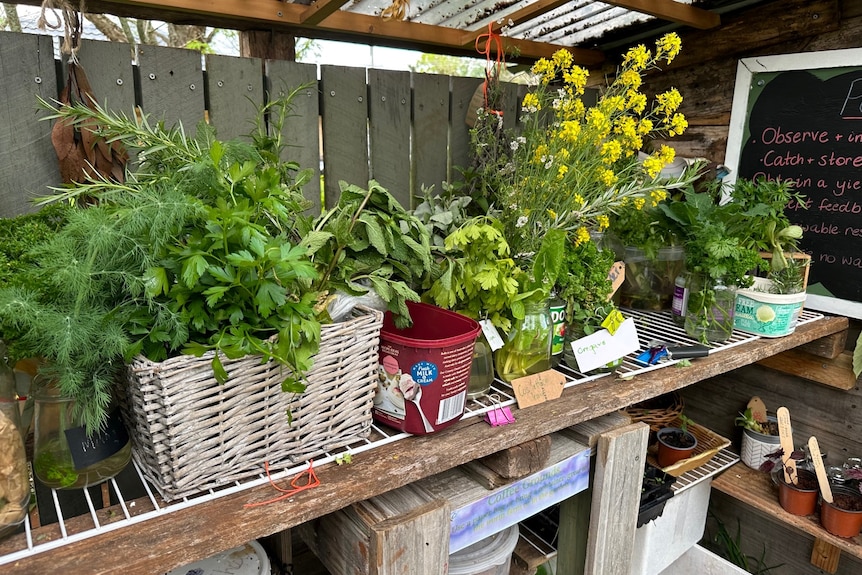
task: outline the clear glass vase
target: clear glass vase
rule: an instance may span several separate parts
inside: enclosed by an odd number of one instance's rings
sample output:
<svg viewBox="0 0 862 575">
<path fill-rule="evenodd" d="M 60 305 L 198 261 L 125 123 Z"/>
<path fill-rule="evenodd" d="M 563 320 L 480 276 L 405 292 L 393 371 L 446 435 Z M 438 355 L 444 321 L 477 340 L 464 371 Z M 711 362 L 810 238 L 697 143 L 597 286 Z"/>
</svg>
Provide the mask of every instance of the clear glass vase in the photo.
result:
<svg viewBox="0 0 862 575">
<path fill-rule="evenodd" d="M 736 294 L 736 287 L 710 282 L 700 275 L 692 274 L 688 282 L 689 291 L 685 319 L 685 329 L 687 334 L 705 343 L 718 343 L 726 341 L 731 337 L 733 329 Z"/>
<path fill-rule="evenodd" d="M 550 357 L 553 328 L 549 308 L 549 301 L 538 302 L 525 305 L 525 317 L 521 320 L 517 320 L 508 335 L 504 346 L 495 352 L 495 365 L 497 374 L 502 380 L 509 382 L 518 378 L 548 370 L 550 366 Z"/>
<path fill-rule="evenodd" d="M 660 248 L 654 256 L 637 247 L 626 246 L 624 260 L 626 266 L 625 279 L 620 289 L 621 293 L 620 303 L 622 306 L 646 310 L 667 310 L 671 308 L 676 278 L 683 272 L 685 258 L 684 249 L 680 246 L 671 246 Z"/>
<path fill-rule="evenodd" d="M 483 395 L 487 394 L 491 387 L 494 377 L 494 372 L 493 355 L 489 344 L 482 331 L 475 341 L 470 377 L 468 384 L 467 395 L 467 399 L 475 399 Z"/>
<path fill-rule="evenodd" d="M 57 489 L 68 489 L 81 488 L 100 483 L 115 476 L 128 464 L 131 454 L 131 445 L 118 408 L 111 404 L 106 424 L 96 433 L 88 436 L 79 413 L 76 412 L 74 400 L 62 395 L 57 385 L 52 382 L 37 382 L 39 375 L 34 381 L 35 392 L 34 473 L 45 486 Z"/>
<path fill-rule="evenodd" d="M 20 411 L 17 399 L 14 373 L 6 362 L 6 348 L 4 343 L 0 340 L 0 537 L 10 534 L 16 530 L 26 517 L 31 493 L 28 468 L 20 418 Z"/>
</svg>

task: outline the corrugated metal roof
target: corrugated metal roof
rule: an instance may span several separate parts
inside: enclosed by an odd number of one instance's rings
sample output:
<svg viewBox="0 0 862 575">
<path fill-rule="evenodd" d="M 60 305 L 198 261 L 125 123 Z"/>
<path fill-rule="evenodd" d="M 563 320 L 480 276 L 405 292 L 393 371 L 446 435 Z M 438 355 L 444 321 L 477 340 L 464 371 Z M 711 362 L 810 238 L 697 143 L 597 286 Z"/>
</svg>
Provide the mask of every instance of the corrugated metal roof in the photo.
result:
<svg viewBox="0 0 862 575">
<path fill-rule="evenodd" d="M 633 26 L 651 22 L 668 24 L 650 15 L 605 3 L 588 0 L 573 0 L 555 9 L 507 29 L 504 34 L 509 37 L 568 46 L 587 46 L 595 44 L 610 32 L 624 30 Z M 470 31 L 482 31 L 490 23 L 506 23 L 506 19 L 516 11 L 539 4 L 539 0 L 412 0 L 409 5 L 407 21 Z M 383 10 L 391 4 L 391 0 L 352 0 L 341 8 L 347 12 L 372 16 L 379 16 Z M 712 1 L 673 0 L 676 4 L 689 5 L 708 10 L 728 5 L 730 2 Z"/>
<path fill-rule="evenodd" d="M 604 56 L 602 52 L 671 30 L 689 27 L 706 29 L 718 26 L 722 16 L 767 0 L 607 0 L 603 2 L 584 0 L 294 0 L 256 0 L 251 4 L 227 0 L 215 0 L 190 6 L 187 0 L 136 0 L 135 4 L 122 0 L 89 0 L 88 7 L 91 11 L 177 22 L 245 30 L 281 30 L 304 37 L 343 40 L 365 44 L 404 47 L 425 51 L 464 55 L 472 50 L 474 38 L 492 26 L 494 31 L 511 40 L 511 45 L 527 60 L 549 55 L 560 46 L 572 48 L 577 58 L 588 65 L 601 62 Z M 405 21 L 384 21 L 379 17 L 394 1 L 406 5 Z M 34 4 L 39 0 L 22 0 Z"/>
</svg>

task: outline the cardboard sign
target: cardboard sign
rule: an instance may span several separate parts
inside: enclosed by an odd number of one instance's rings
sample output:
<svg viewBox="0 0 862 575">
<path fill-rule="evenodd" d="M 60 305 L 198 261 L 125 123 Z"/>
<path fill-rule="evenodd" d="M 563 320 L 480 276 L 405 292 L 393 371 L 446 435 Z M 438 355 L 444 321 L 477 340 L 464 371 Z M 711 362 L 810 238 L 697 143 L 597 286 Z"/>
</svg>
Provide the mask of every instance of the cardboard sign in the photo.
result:
<svg viewBox="0 0 862 575">
<path fill-rule="evenodd" d="M 449 551 L 455 552 L 494 534 L 584 490 L 589 486 L 590 452 L 589 448 L 530 476 L 498 488 L 479 500 L 453 510 L 451 517 Z"/>
<path fill-rule="evenodd" d="M 604 329 L 570 343 L 580 371 L 585 373 L 602 366 L 628 354 L 638 350 L 640 346 L 634 320 L 629 318 L 623 322 L 614 335 Z"/>
<path fill-rule="evenodd" d="M 608 278 L 612 284 L 610 293 L 607 298 L 609 302 L 613 296 L 623 283 L 625 279 L 625 263 L 622 261 L 616 261 L 613 265 L 608 275 Z"/>
<path fill-rule="evenodd" d="M 566 380 L 565 375 L 552 369 L 535 374 L 515 379 L 511 382 L 518 405 L 521 409 L 560 397 Z"/>
</svg>

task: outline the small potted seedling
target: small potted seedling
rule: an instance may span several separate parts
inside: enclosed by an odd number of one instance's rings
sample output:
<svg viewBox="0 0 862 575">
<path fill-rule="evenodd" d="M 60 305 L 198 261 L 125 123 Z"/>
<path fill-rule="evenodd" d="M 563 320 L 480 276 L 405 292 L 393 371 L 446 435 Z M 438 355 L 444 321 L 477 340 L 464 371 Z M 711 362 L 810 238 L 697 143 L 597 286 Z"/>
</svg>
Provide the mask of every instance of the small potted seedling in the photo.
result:
<svg viewBox="0 0 862 575">
<path fill-rule="evenodd" d="M 820 521 L 822 526 L 830 533 L 836 536 L 850 538 L 857 536 L 862 528 L 862 495 L 858 488 L 854 489 L 848 487 L 831 485 L 826 472 L 816 437 L 811 436 L 808 445 L 820 489 L 821 501 Z"/>
<path fill-rule="evenodd" d="M 818 493 L 818 482 L 815 474 L 807 469 L 799 469 L 786 463 L 782 464 L 784 457 L 784 450 L 781 448 L 766 455 L 766 461 L 760 467 L 761 471 L 772 473 L 773 481 L 777 484 L 779 492 L 779 502 L 782 508 L 789 513 L 802 516 L 810 515 L 815 512 Z M 801 450 L 792 451 L 789 460 L 799 460 L 804 456 Z"/>
<path fill-rule="evenodd" d="M 743 429 L 740 454 L 741 459 L 749 468 L 761 470 L 765 463 L 771 469 L 773 463 L 766 457 L 776 450 L 780 443 L 777 418 L 767 414 L 766 406 L 760 398 L 755 396 L 749 402 L 745 411 L 740 413 L 735 420 L 735 424 Z"/>
<path fill-rule="evenodd" d="M 689 431 L 688 427 L 692 422 L 689 418 L 682 414 L 679 417 L 681 423 L 679 427 L 667 427 L 660 429 L 657 433 L 658 447 L 657 460 L 660 467 L 665 468 L 691 456 L 697 445 L 697 439 L 694 434 Z"/>
<path fill-rule="evenodd" d="M 639 527 L 661 516 L 666 502 L 673 496 L 672 486 L 676 478 L 647 463 L 644 472 L 637 524 Z"/>
</svg>

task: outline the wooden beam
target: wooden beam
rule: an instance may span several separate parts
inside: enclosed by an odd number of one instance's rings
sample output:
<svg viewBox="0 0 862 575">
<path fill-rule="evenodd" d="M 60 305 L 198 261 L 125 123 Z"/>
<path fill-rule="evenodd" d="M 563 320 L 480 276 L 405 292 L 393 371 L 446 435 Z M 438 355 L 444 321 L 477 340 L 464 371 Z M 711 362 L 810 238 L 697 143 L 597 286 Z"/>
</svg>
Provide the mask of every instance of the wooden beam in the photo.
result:
<svg viewBox="0 0 862 575">
<path fill-rule="evenodd" d="M 288 4 L 278 0 L 210 0 L 203 2 L 196 0 L 109 0 L 101 4 L 106 5 L 112 4 L 166 9 L 211 17 L 227 17 L 250 21 L 257 21 L 275 24 L 299 24 L 302 14 L 308 7 L 304 5 Z"/>
<path fill-rule="evenodd" d="M 793 375 L 831 387 L 844 390 L 851 390 L 859 383 L 854 375 L 852 369 L 852 353 L 847 350 L 834 359 L 822 358 L 797 349 L 792 349 L 762 360 L 757 363 L 774 370 Z"/>
<path fill-rule="evenodd" d="M 327 36 L 343 35 L 405 46 L 432 47 L 454 51 L 464 51 L 466 39 L 462 30 L 413 22 L 387 21 L 375 16 L 351 13 L 338 10 L 340 0 L 333 0 L 318 10 L 334 9 L 320 23 L 309 11 L 317 7 L 272 0 L 209 0 L 204 3 L 194 0 L 97 0 L 98 7 L 110 12 L 110 5 L 189 14 L 209 22 L 230 21 L 248 23 L 247 28 L 275 28 L 282 31 L 311 36 Z M 594 66 L 604 61 L 604 53 L 597 50 L 577 48 L 519 39 L 506 38 L 505 45 L 518 51 L 520 59 L 537 59 L 551 56 L 559 49 L 566 48 L 573 54 L 575 62 L 584 66 Z"/>
<path fill-rule="evenodd" d="M 700 29 L 710 29 L 720 26 L 720 16 L 710 11 L 684 4 L 671 0 L 602 0 L 607 4 L 651 15 L 657 18 L 670 21 Z"/>
<path fill-rule="evenodd" d="M 463 32 L 457 29 L 403 21 L 385 21 L 377 17 L 342 12 L 338 12 L 328 18 L 318 26 L 319 29 L 351 33 L 362 36 L 392 39 L 421 44 L 465 48 Z M 604 54 L 598 50 L 585 49 L 512 38 L 506 38 L 503 45 L 507 48 L 516 48 L 521 57 L 537 59 L 552 56 L 557 50 L 564 48 L 572 52 L 576 63 L 586 66 L 598 64 L 604 61 Z"/>
<path fill-rule="evenodd" d="M 841 332 L 816 340 L 798 347 L 797 349 L 811 354 L 820 357 L 831 359 L 835 359 L 845 351 L 848 333 L 846 330 Z"/>
<path fill-rule="evenodd" d="M 628 575 L 631 571 L 635 539 L 635 532 L 649 432 L 649 426 L 640 422 L 619 428 L 600 436 L 595 459 L 595 478 L 589 526 L 585 571 L 586 575 Z"/>
<path fill-rule="evenodd" d="M 828 573 L 833 574 L 837 572 L 839 562 L 841 553 L 840 549 L 828 542 L 818 538 L 814 542 L 810 561 L 812 565 Z"/>
<path fill-rule="evenodd" d="M 349 0 L 318 0 L 314 2 L 303 11 L 300 19 L 303 24 L 312 25 L 317 25 L 341 8 Z"/>
</svg>

